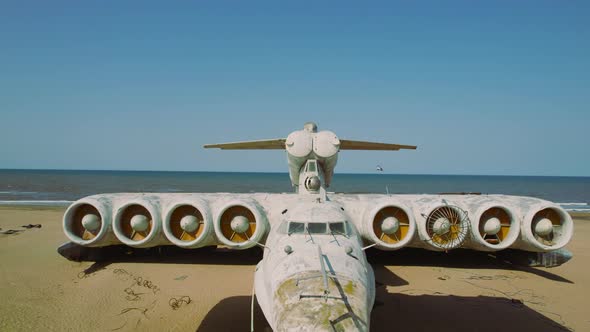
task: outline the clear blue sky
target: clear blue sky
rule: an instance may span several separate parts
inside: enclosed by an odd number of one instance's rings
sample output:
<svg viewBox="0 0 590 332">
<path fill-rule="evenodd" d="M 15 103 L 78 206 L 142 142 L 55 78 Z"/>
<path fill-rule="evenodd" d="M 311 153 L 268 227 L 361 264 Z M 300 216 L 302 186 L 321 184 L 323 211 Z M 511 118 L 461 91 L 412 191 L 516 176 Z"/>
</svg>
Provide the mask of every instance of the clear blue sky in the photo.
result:
<svg viewBox="0 0 590 332">
<path fill-rule="evenodd" d="M 586 1 L 419 1 L 391 2 L 331 1 L 199 1 L 189 2 L 113 1 L 19 1 L 0 1 L 0 168 L 264 171 L 287 172 L 284 153 L 277 151 L 245 152 L 203 150 L 204 143 L 282 137 L 309 121 L 316 121 L 321 129 L 331 129 L 343 138 L 419 145 L 418 151 L 386 152 L 341 152 L 337 172 L 373 172 L 377 163 L 390 173 L 560 175 L 590 176 L 590 3 Z"/>
</svg>

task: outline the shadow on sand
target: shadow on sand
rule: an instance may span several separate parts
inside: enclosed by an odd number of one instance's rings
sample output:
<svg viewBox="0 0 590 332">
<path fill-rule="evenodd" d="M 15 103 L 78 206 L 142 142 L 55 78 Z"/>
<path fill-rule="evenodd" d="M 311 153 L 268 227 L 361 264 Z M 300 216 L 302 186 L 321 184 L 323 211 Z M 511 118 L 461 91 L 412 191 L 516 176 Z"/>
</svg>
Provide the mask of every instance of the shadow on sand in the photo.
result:
<svg viewBox="0 0 590 332">
<path fill-rule="evenodd" d="M 255 265 L 262 259 L 262 250 L 257 247 L 245 250 L 235 250 L 211 247 L 195 249 L 184 249 L 174 246 L 164 246 L 140 249 L 123 246 L 114 246 L 98 248 L 83 247 L 69 243 L 58 249 L 59 254 L 71 260 L 80 261 L 92 261 L 97 262 L 88 269 L 88 274 L 95 272 L 96 268 L 104 268 L 111 263 L 120 262 L 155 263 L 188 264 L 248 265 Z M 536 275 L 554 281 L 569 283 L 574 283 L 567 279 L 543 269 L 538 269 L 522 264 L 517 252 L 505 252 L 491 253 L 459 249 L 448 252 L 435 252 L 422 249 L 406 248 L 396 251 L 383 251 L 375 249 L 366 250 L 368 261 L 373 265 L 404 266 L 421 266 L 444 267 L 472 269 L 488 269 L 517 270 Z"/>
<path fill-rule="evenodd" d="M 452 250 L 447 253 L 430 251 L 422 249 L 410 248 L 404 248 L 396 251 L 384 251 L 376 249 L 370 249 L 366 251 L 367 258 L 372 265 L 378 264 L 392 266 L 419 266 L 442 267 L 472 269 L 489 269 L 516 270 L 533 274 L 554 281 L 569 283 L 574 282 L 545 270 L 534 268 L 526 265 L 526 257 L 522 256 L 529 253 L 518 251 L 503 251 L 492 253 L 461 249 Z"/>
<path fill-rule="evenodd" d="M 569 331 L 571 330 L 528 307 L 521 301 L 504 297 L 486 296 L 477 296 L 471 297 L 440 293 L 415 295 L 411 289 L 406 291 L 396 290 L 397 287 L 411 284 L 380 264 L 372 264 L 375 272 L 376 286 L 376 296 L 371 318 L 371 331 L 390 331 L 394 330 L 409 331 L 504 331 Z M 556 314 L 557 321 L 562 319 Z"/>
<path fill-rule="evenodd" d="M 68 259 L 74 261 L 88 261 L 95 262 L 96 266 L 105 267 L 112 263 L 124 262 L 131 263 L 149 263 L 192 264 L 225 265 L 255 265 L 262 259 L 262 250 L 257 247 L 245 250 L 234 250 L 222 248 L 211 247 L 207 247 L 195 249 L 185 249 L 175 246 L 163 246 L 147 248 L 134 248 L 122 245 L 102 247 L 83 247 L 72 243 L 68 243 L 58 247 L 58 253 Z"/>
<path fill-rule="evenodd" d="M 524 330 L 551 331 L 567 331 L 568 329 L 528 307 L 520 301 L 502 297 L 487 296 L 465 297 L 439 293 L 418 295 L 397 290 L 396 287 L 409 285 L 408 281 L 398 276 L 384 266 L 425 266 L 476 269 L 496 269 L 525 271 L 552 280 L 571 283 L 571 281 L 547 271 L 514 264 L 496 255 L 466 250 L 457 250 L 447 253 L 434 252 L 418 249 L 403 249 L 393 252 L 367 250 L 367 256 L 375 271 L 376 287 L 376 299 L 371 318 L 371 331 L 390 331 L 394 330 L 407 331 L 520 331 Z M 127 247 L 117 246 L 106 248 L 79 251 L 76 247 L 67 249 L 75 260 L 96 261 L 82 273 L 91 274 L 107 267 L 110 263 L 119 262 L 193 264 L 256 265 L 262 257 L 260 248 L 237 251 L 209 248 L 187 250 L 176 247 L 160 247 L 145 249 L 134 249 Z M 225 298 L 213 307 L 198 326 L 197 331 L 241 331 L 248 330 L 250 326 L 250 307 L 251 299 L 248 295 Z M 264 331 L 271 330 L 259 306 L 256 304 L 254 317 L 255 331 Z"/>
<path fill-rule="evenodd" d="M 386 286 L 399 286 L 408 285 L 407 281 L 394 274 L 381 265 L 374 266 L 378 285 L 376 289 L 376 303 L 373 309 L 371 319 L 371 331 L 488 331 L 492 332 L 503 331 L 569 331 L 567 328 L 549 319 L 520 302 L 515 302 L 507 298 L 486 296 L 466 297 L 440 294 L 432 295 L 414 295 L 399 293 L 393 287 L 389 293 Z M 251 298 L 247 296 L 236 296 L 224 299 L 214 306 L 199 325 L 196 331 L 200 332 L 221 331 L 244 331 L 250 328 L 250 308 Z M 254 323 L 255 331 L 270 331 L 269 325 L 265 319 L 260 307 L 256 304 L 254 314 Z"/>
</svg>

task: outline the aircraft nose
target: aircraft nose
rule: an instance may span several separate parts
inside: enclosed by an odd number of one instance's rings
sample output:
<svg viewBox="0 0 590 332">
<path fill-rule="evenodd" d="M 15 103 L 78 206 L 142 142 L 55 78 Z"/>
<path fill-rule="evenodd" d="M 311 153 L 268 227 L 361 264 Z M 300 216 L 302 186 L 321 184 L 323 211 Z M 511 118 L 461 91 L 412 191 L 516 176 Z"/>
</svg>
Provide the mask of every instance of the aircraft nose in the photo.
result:
<svg viewBox="0 0 590 332">
<path fill-rule="evenodd" d="M 368 299 L 366 287 L 360 282 L 333 276 L 328 276 L 328 286 L 326 290 L 320 270 L 315 273 L 302 273 L 283 281 L 278 287 L 274 297 L 275 311 L 275 327 L 277 331 L 369 331 L 370 306 Z"/>
</svg>

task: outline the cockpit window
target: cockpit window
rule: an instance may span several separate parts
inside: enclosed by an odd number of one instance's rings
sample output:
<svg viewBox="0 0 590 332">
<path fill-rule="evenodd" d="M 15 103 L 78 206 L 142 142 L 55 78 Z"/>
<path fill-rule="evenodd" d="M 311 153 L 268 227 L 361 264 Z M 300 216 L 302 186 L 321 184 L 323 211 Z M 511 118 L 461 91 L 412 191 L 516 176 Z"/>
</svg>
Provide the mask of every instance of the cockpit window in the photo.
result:
<svg viewBox="0 0 590 332">
<path fill-rule="evenodd" d="M 290 234 L 299 233 L 304 233 L 305 227 L 305 223 L 299 222 L 290 222 L 289 225 L 288 232 L 289 236 Z"/>
<path fill-rule="evenodd" d="M 287 233 L 288 235 L 297 234 L 334 234 L 348 236 L 350 233 L 350 227 L 346 221 L 330 222 L 326 223 L 318 222 L 310 222 L 284 221 L 280 226 L 278 231 L 283 234 Z"/>
<path fill-rule="evenodd" d="M 326 226 L 328 226 L 324 223 L 308 223 L 307 227 L 308 227 L 309 232 L 312 234 L 325 234 L 326 232 Z"/>
<path fill-rule="evenodd" d="M 344 223 L 342 222 L 337 222 L 333 223 L 330 223 L 329 226 L 330 230 L 332 233 L 341 234 L 346 234 L 345 229 Z"/>
</svg>

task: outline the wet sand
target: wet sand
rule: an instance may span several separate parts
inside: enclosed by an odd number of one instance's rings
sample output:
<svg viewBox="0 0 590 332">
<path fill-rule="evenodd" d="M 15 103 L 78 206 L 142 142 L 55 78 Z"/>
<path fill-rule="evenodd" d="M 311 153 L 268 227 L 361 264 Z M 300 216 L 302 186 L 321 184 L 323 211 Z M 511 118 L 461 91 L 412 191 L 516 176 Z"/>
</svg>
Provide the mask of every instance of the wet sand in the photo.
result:
<svg viewBox="0 0 590 332">
<path fill-rule="evenodd" d="M 231 251 L 195 250 L 169 256 L 158 255 L 98 263 L 68 261 L 55 251 L 66 239 L 61 227 L 63 208 L 13 207 L 0 207 L 0 227 L 3 231 L 14 229 L 24 231 L 9 235 L 0 234 L 0 331 L 66 330 L 103 331 L 128 331 L 140 329 L 150 331 L 247 331 L 250 326 L 250 299 L 255 265 L 261 257 L 259 250 Z M 384 253 L 368 252 L 376 274 L 377 294 L 371 321 L 371 331 L 511 331 L 534 330 L 541 331 L 590 330 L 588 299 L 590 292 L 590 240 L 590 214 L 574 214 L 575 234 L 567 248 L 575 255 L 571 261 L 557 268 L 532 268 L 515 266 L 487 255 L 461 251 L 444 254 L 413 250 Z M 268 328 L 258 307 L 255 312 L 255 329 L 260 332 Z M 28 224 L 41 224 L 42 228 L 25 229 L 20 226 Z"/>
</svg>

